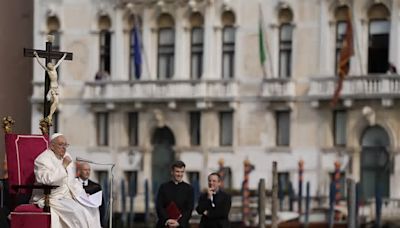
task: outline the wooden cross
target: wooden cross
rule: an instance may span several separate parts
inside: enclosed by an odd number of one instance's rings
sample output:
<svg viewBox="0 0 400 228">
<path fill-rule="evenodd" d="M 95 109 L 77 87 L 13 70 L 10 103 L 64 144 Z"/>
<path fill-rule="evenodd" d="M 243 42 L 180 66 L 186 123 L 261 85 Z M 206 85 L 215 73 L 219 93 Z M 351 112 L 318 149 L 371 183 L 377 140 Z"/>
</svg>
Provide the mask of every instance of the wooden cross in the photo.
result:
<svg viewBox="0 0 400 228">
<path fill-rule="evenodd" d="M 46 48 L 45 50 L 41 50 L 31 49 L 24 48 L 24 57 L 35 57 L 34 52 L 38 53 L 39 58 L 45 58 L 45 66 L 47 66 L 47 64 L 53 60 L 58 60 L 62 58 L 64 54 L 65 53 L 67 53 L 65 60 L 72 60 L 73 58 L 73 54 L 69 52 L 66 52 L 53 51 L 52 41 L 54 40 L 54 36 L 48 36 L 48 41 L 46 41 Z M 45 118 L 49 115 L 50 111 L 50 101 L 47 100 L 46 96 L 49 90 L 50 86 L 50 79 L 48 74 L 46 70 L 45 72 L 45 84 L 44 99 L 44 103 L 43 118 Z"/>
</svg>

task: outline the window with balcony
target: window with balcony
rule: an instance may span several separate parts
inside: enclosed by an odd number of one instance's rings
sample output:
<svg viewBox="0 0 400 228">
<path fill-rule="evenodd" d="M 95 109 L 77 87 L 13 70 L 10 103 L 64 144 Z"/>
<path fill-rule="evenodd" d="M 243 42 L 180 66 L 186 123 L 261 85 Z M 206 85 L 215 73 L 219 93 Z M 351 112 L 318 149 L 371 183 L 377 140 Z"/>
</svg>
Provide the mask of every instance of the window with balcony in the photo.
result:
<svg viewBox="0 0 400 228">
<path fill-rule="evenodd" d="M 142 68 L 141 37 L 142 39 L 141 32 L 141 26 L 140 19 L 138 16 L 134 15 L 130 15 L 128 22 L 129 30 L 129 48 L 130 52 L 129 53 L 129 76 L 131 80 L 140 79 L 142 72 Z"/>
<path fill-rule="evenodd" d="M 138 120 L 138 113 L 136 112 L 131 112 L 129 113 L 128 114 L 128 138 L 129 146 L 137 146 L 138 144 L 138 135 L 139 131 Z"/>
<path fill-rule="evenodd" d="M 201 141 L 201 113 L 199 112 L 190 112 L 190 136 L 191 144 L 192 146 L 196 146 L 200 145 Z"/>
<path fill-rule="evenodd" d="M 111 69 L 111 30 L 110 32 L 111 25 L 111 21 L 109 17 L 107 16 L 101 16 L 99 19 L 99 27 L 100 31 L 99 36 L 99 45 L 100 43 L 99 49 L 100 53 L 99 66 L 99 71 L 101 72 L 105 72 L 110 75 Z"/>
<path fill-rule="evenodd" d="M 277 146 L 289 146 L 290 144 L 290 111 L 276 111 L 276 142 Z"/>
<path fill-rule="evenodd" d="M 222 18 L 223 27 L 222 34 L 222 78 L 225 79 L 229 79 L 234 77 L 234 72 L 235 50 L 235 36 L 236 30 L 234 26 L 235 22 L 235 16 L 232 11 L 227 11 L 223 13 Z"/>
<path fill-rule="evenodd" d="M 169 79 L 173 77 L 174 73 L 174 55 L 175 41 L 174 22 L 173 18 L 167 14 L 161 14 L 158 21 L 159 22 L 158 39 L 158 73 L 157 75 L 158 79 Z"/>
<path fill-rule="evenodd" d="M 191 79 L 200 79 L 203 71 L 203 55 L 204 41 L 203 16 L 199 13 L 193 13 L 190 18 L 190 22 L 192 27 L 191 32 L 191 60 L 190 67 L 191 65 L 190 71 Z"/>
<path fill-rule="evenodd" d="M 340 53 L 342 49 L 343 41 L 345 37 L 347 25 L 348 13 L 349 10 L 348 7 L 339 7 L 336 11 L 335 15 L 336 19 L 336 39 L 335 58 L 335 63 L 334 67 L 335 71 L 335 74 L 338 74 L 338 66 L 340 59 Z"/>
<path fill-rule="evenodd" d="M 280 10 L 279 15 L 279 20 L 280 24 L 279 29 L 279 78 L 290 78 L 292 69 L 291 70 L 292 60 L 292 42 L 293 24 L 292 26 L 293 15 L 290 9 L 286 8 Z"/>
<path fill-rule="evenodd" d="M 342 147 L 346 145 L 346 137 L 347 139 L 346 130 L 347 112 L 344 110 L 335 110 L 333 113 L 333 127 L 334 145 L 336 146 L 340 146 Z"/>
<path fill-rule="evenodd" d="M 389 67 L 389 47 L 390 25 L 390 21 L 387 19 L 391 17 L 389 11 L 383 4 L 376 4 L 370 8 L 368 14 L 369 18 L 368 45 L 368 73 L 386 73 Z"/>
<path fill-rule="evenodd" d="M 98 112 L 100 113 L 96 113 L 96 127 L 97 145 L 100 146 L 108 146 L 109 132 L 109 114 L 106 112 Z"/>
<path fill-rule="evenodd" d="M 193 27 L 191 33 L 191 79 L 200 79 L 202 75 L 203 69 L 203 28 L 201 27 Z"/>
<path fill-rule="evenodd" d="M 220 112 L 220 146 L 232 146 L 233 144 L 233 112 L 229 111 L 227 112 Z"/>
</svg>

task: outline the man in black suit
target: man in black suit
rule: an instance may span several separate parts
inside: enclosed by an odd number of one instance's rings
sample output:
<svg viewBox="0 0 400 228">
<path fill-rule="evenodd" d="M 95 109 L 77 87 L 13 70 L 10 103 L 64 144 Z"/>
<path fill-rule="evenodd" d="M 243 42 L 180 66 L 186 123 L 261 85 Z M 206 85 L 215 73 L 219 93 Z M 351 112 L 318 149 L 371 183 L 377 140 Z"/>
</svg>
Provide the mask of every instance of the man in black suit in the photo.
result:
<svg viewBox="0 0 400 228">
<path fill-rule="evenodd" d="M 225 192 L 220 189 L 221 183 L 222 183 L 221 176 L 217 173 L 211 173 L 208 177 L 208 190 L 200 196 L 196 210 L 200 215 L 202 215 L 200 223 L 200 228 L 230 228 L 229 217 L 229 213 L 231 206 L 231 196 Z"/>
<path fill-rule="evenodd" d="M 97 183 L 94 182 L 89 179 L 90 175 L 91 169 L 89 164 L 85 162 L 81 162 L 78 166 L 78 179 L 82 184 L 84 189 L 87 194 L 91 195 L 102 190 L 101 186 Z M 100 216 L 100 222 L 103 227 L 105 221 L 104 217 L 105 211 L 104 202 L 104 198 L 99 208 Z"/>
<path fill-rule="evenodd" d="M 156 200 L 156 208 L 158 219 L 156 227 L 159 228 L 170 227 L 177 228 L 189 228 L 189 220 L 191 217 L 194 205 L 194 192 L 192 186 L 184 182 L 183 178 L 185 170 L 185 164 L 181 161 L 177 161 L 172 164 L 171 169 L 171 174 L 172 180 L 162 184 L 159 189 Z M 175 206 L 169 206 L 173 204 Z M 170 217 L 172 213 L 173 217 Z"/>
</svg>

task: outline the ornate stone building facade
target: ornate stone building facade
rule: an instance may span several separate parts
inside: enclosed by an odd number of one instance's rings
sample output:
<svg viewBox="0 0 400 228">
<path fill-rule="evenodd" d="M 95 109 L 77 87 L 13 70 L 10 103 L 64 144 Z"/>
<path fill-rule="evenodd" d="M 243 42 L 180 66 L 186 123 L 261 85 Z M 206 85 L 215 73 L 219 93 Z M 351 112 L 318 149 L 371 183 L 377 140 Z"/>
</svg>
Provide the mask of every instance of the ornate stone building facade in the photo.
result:
<svg viewBox="0 0 400 228">
<path fill-rule="evenodd" d="M 101 163 L 117 163 L 114 170 L 116 198 L 120 196 L 119 180 L 135 177 L 139 199 L 143 198 L 143 182 L 147 178 L 153 191 L 168 175 L 168 164 L 177 157 L 187 164 L 187 179 L 194 183 L 199 179 L 201 187 L 206 187 L 206 174 L 219 169 L 218 161 L 223 158 L 227 173 L 226 188 L 240 189 L 243 176 L 243 161 L 247 159 L 256 166 L 250 177 L 250 188 L 256 188 L 259 178 L 266 178 L 267 186 L 271 185 L 272 161 L 277 161 L 281 188 L 287 188 L 289 182 L 298 183 L 298 161 L 304 160 L 304 179 L 311 182 L 312 195 L 328 195 L 329 184 L 335 161 L 341 161 L 343 175 L 362 182 L 363 193 L 367 198 L 373 195 L 371 188 L 380 182 L 385 196 L 400 197 L 400 189 L 396 181 L 400 174 L 398 161 L 400 126 L 399 117 L 400 75 L 387 73 L 389 65 L 400 66 L 399 19 L 400 0 L 373 1 L 329 0 L 286 1 L 272 0 L 261 1 L 251 0 L 126 0 L 56 1 L 35 1 L 34 40 L 35 48 L 43 47 L 48 33 L 56 35 L 55 44 L 60 50 L 74 52 L 73 62 L 63 62 L 60 68 L 61 102 L 55 123 L 57 130 L 66 134 L 71 144 L 70 153 Z M 345 29 L 345 20 L 348 10 L 353 17 L 355 53 L 351 60 L 349 74 L 344 81 L 341 99 L 335 109 L 329 105 L 335 86 L 337 61 Z M 42 116 L 43 70 L 35 64 L 32 103 L 32 129 Z M 264 70 L 259 61 L 259 20 L 264 26 L 267 55 Z M 108 177 L 107 167 L 94 165 L 95 176 L 100 179 Z"/>
</svg>

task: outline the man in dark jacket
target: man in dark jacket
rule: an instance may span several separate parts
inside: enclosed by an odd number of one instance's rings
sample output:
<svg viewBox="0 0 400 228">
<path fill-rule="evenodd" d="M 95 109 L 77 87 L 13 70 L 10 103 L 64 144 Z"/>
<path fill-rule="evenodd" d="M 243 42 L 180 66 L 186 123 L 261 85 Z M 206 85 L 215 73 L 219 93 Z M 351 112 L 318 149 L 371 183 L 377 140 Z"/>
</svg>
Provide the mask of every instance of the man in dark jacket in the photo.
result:
<svg viewBox="0 0 400 228">
<path fill-rule="evenodd" d="M 78 179 L 82 184 L 84 189 L 87 194 L 91 195 L 98 192 L 102 190 L 101 186 L 97 183 L 94 182 L 89 179 L 91 170 L 90 165 L 86 162 L 81 162 L 78 166 Z M 102 203 L 99 208 L 100 216 L 100 222 L 102 226 L 105 226 L 105 218 L 104 213 L 105 215 L 105 210 L 104 199 L 102 199 Z"/>
<path fill-rule="evenodd" d="M 189 220 L 191 217 L 194 205 L 194 192 L 192 186 L 188 184 L 183 181 L 183 177 L 185 169 L 185 164 L 181 161 L 177 161 L 172 164 L 171 168 L 171 172 L 172 180 L 165 183 L 161 185 L 158 191 L 156 202 L 156 209 L 158 217 L 157 228 L 174 227 L 185 228 L 189 228 Z"/>
<path fill-rule="evenodd" d="M 196 210 L 202 217 L 200 223 L 200 228 L 230 228 L 229 217 L 229 213 L 231 206 L 231 196 L 220 189 L 222 181 L 220 175 L 217 173 L 211 173 L 208 177 L 208 190 L 200 196 Z"/>
</svg>

